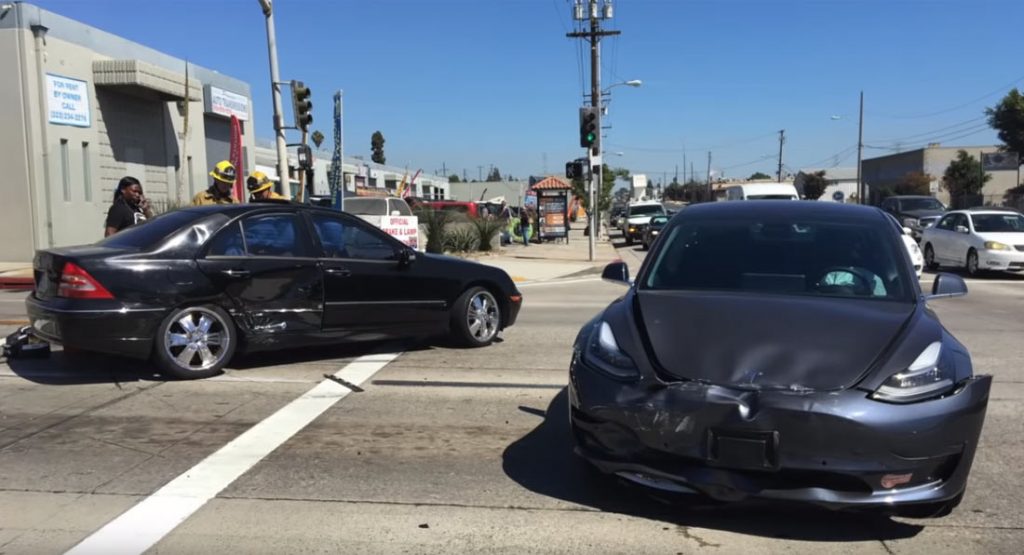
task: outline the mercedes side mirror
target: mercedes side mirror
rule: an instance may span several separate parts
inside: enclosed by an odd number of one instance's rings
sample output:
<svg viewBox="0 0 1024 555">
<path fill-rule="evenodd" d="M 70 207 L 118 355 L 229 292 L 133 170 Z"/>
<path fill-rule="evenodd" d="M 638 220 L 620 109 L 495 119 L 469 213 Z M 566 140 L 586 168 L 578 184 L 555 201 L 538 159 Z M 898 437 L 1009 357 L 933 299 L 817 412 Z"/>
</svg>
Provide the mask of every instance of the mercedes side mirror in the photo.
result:
<svg viewBox="0 0 1024 555">
<path fill-rule="evenodd" d="M 959 276 L 947 273 L 941 273 L 936 276 L 934 281 L 931 294 L 926 297 L 929 299 L 934 299 L 958 297 L 965 296 L 968 292 L 967 286 L 964 280 Z"/>
<path fill-rule="evenodd" d="M 629 286 L 630 285 L 628 265 L 621 261 L 609 263 L 602 272 L 602 280 L 612 283 Z"/>
<path fill-rule="evenodd" d="M 404 248 L 399 254 L 399 265 L 402 267 L 407 267 L 412 265 L 415 261 L 417 256 L 415 251 L 410 248 Z"/>
</svg>

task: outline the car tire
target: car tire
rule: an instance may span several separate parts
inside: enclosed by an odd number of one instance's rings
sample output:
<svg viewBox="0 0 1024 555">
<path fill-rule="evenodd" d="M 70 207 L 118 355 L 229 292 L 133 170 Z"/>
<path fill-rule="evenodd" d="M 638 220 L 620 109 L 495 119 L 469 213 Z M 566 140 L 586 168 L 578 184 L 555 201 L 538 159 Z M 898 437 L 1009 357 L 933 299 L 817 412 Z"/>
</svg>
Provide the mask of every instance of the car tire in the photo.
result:
<svg viewBox="0 0 1024 555">
<path fill-rule="evenodd" d="M 458 299 L 453 306 L 451 313 L 451 327 L 453 338 L 460 345 L 472 348 L 483 347 L 492 343 L 496 338 L 501 326 L 502 316 L 501 307 L 492 293 L 486 288 L 478 286 L 466 290 Z"/>
<path fill-rule="evenodd" d="M 162 322 L 158 328 L 154 344 L 153 359 L 163 374 L 182 379 L 200 379 L 220 374 L 235 352 L 238 341 L 238 332 L 230 316 L 221 308 L 211 305 L 197 305 L 178 308 L 170 313 Z"/>
<path fill-rule="evenodd" d="M 634 242 L 634 241 L 633 237 L 627 233 L 626 235 L 625 233 L 625 242 L 626 246 L 632 246 Z"/>
<path fill-rule="evenodd" d="M 644 241 L 642 244 L 642 250 L 647 251 L 645 250 L 649 250 L 650 247 L 647 241 Z"/>
<path fill-rule="evenodd" d="M 981 273 L 977 251 L 972 248 L 967 252 L 966 263 L 966 271 L 969 276 L 976 277 Z"/>
<path fill-rule="evenodd" d="M 926 269 L 931 270 L 935 270 L 939 268 L 939 264 L 935 262 L 934 251 L 932 245 L 926 242 L 924 250 L 924 265 Z"/>
</svg>

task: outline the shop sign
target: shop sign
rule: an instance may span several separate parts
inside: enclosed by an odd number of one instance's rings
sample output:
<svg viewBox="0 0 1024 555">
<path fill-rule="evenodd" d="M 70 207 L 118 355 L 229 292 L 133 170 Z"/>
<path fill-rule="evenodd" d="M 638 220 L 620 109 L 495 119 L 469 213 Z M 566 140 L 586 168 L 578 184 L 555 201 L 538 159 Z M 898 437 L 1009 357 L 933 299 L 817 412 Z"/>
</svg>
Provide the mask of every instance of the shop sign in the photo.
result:
<svg viewBox="0 0 1024 555">
<path fill-rule="evenodd" d="M 234 116 L 242 121 L 247 121 L 249 116 L 249 99 L 244 96 L 212 86 L 207 86 L 206 95 L 206 112 L 228 117 Z"/>
<path fill-rule="evenodd" d="M 381 216 L 380 227 L 382 230 L 411 248 L 419 250 L 418 237 L 419 232 L 418 225 L 418 218 L 414 216 Z"/>
</svg>

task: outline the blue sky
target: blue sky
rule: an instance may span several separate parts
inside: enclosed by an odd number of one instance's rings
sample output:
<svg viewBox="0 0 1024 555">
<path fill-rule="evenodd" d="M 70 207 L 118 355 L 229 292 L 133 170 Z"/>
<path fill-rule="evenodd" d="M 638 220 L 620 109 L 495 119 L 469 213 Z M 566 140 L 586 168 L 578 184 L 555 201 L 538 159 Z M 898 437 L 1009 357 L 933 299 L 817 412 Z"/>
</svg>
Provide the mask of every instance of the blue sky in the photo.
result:
<svg viewBox="0 0 1024 555">
<path fill-rule="evenodd" d="M 933 139 L 950 145 L 996 144 L 995 133 L 983 126 L 983 109 L 994 104 L 1013 85 L 1024 86 L 1024 67 L 1019 62 L 1024 4 L 1020 0 L 616 0 L 613 27 L 623 35 L 603 42 L 603 83 L 641 78 L 642 88 L 615 87 L 609 109 L 606 150 L 624 153 L 608 161 L 659 180 L 683 166 L 683 152 L 703 176 L 710 148 L 714 167 L 728 177 L 775 171 L 778 129 L 786 129 L 784 164 L 794 170 L 810 166 L 855 165 L 858 91 L 865 91 L 865 143 L 875 148 L 914 147 Z M 313 91 L 315 125 L 331 138 L 332 92 L 345 89 L 345 154 L 369 156 L 370 135 L 379 128 L 385 136 L 388 163 L 431 172 L 443 168 L 473 178 L 493 165 L 516 177 L 562 170 L 565 161 L 584 154 L 577 144 L 577 109 L 588 86 L 589 52 L 564 34 L 573 28 L 568 0 L 275 0 L 275 11 L 282 78 L 303 80 Z M 257 0 L 35 0 L 42 7 L 249 82 L 253 88 L 257 134 L 271 137 L 271 107 L 265 31 Z M 889 152 L 870 147 L 865 158 Z"/>
</svg>

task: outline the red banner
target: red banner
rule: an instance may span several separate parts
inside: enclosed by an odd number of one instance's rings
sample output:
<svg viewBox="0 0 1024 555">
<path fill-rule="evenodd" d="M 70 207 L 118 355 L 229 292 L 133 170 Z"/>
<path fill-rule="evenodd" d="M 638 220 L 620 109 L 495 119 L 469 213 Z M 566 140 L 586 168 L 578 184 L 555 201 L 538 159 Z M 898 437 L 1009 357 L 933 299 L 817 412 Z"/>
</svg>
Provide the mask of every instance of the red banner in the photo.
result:
<svg viewBox="0 0 1024 555">
<path fill-rule="evenodd" d="M 243 164 L 240 123 L 237 117 L 231 115 L 230 142 L 230 148 L 229 161 L 234 165 L 236 173 L 236 179 L 233 192 L 235 199 L 241 201 L 245 199 L 243 186 L 245 173 Z"/>
</svg>

